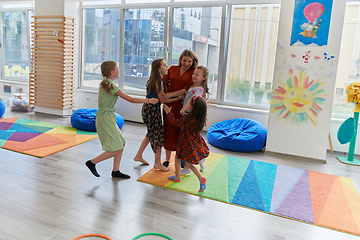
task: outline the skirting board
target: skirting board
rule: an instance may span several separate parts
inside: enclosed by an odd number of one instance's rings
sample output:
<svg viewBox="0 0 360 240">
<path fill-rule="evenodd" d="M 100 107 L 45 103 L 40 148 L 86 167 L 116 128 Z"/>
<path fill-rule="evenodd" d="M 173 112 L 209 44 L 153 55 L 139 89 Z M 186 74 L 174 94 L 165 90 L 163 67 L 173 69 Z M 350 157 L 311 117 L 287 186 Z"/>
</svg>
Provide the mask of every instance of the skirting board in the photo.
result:
<svg viewBox="0 0 360 240">
<path fill-rule="evenodd" d="M 34 110 L 35 113 L 43 113 L 53 115 L 64 117 L 71 116 L 72 112 L 73 112 L 72 109 L 58 109 L 50 108 L 46 107 L 38 106 L 35 105 Z"/>
<path fill-rule="evenodd" d="M 267 150 L 265 150 L 265 154 L 274 156 L 279 155 L 290 157 L 294 159 L 295 160 L 303 160 L 311 162 L 326 164 L 327 162 L 327 161 L 323 159 L 319 159 L 306 157 L 294 155 L 281 153 L 271 151 Z"/>
</svg>

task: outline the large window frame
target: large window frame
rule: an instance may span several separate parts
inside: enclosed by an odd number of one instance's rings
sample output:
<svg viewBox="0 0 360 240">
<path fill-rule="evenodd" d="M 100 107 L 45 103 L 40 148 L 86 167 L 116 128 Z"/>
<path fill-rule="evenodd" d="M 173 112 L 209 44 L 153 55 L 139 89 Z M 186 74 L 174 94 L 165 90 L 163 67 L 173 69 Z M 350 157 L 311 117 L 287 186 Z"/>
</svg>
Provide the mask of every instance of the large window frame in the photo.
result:
<svg viewBox="0 0 360 240">
<path fill-rule="evenodd" d="M 29 82 L 29 78 L 31 71 L 31 39 L 30 41 L 31 33 L 31 15 L 33 12 L 33 7 L 28 8 L 30 7 L 8 8 L 2 6 L 5 4 L 0 4 L 1 7 L 0 12 L 0 41 L 1 45 L 0 52 L 0 76 L 1 80 L 5 80 L 15 82 L 22 82 L 27 83 Z M 3 37 L 4 33 L 4 25 L 5 23 L 3 21 L 5 12 L 6 13 L 13 13 L 16 12 L 23 12 L 25 13 L 26 27 L 26 33 L 27 49 L 28 67 L 29 71 L 28 73 L 28 77 L 21 77 L 5 76 L 5 48 L 4 50 L 5 45 Z"/>
<path fill-rule="evenodd" d="M 209 99 L 209 102 L 214 104 L 244 108 L 257 111 L 268 112 L 270 106 L 266 102 L 266 94 L 261 105 L 255 104 L 251 102 L 247 103 L 230 102 L 225 100 L 227 69 L 227 65 L 230 60 L 229 57 L 229 53 L 231 46 L 229 46 L 232 23 L 233 6 L 242 6 L 251 5 L 259 9 L 265 6 L 281 7 L 279 0 L 260 0 L 256 1 L 244 0 L 233 0 L 223 1 L 219 0 L 211 1 L 192 1 L 170 0 L 167 2 L 162 1 L 155 3 L 151 3 L 145 2 L 141 4 L 137 3 L 126 3 L 126 0 L 122 0 L 120 4 L 94 5 L 95 6 L 83 5 L 81 9 L 96 8 L 118 8 L 120 12 L 120 39 L 124 39 L 124 33 L 123 29 L 124 23 L 123 11 L 127 9 L 165 8 L 166 13 L 165 27 L 164 44 L 164 59 L 171 66 L 171 62 L 173 39 L 173 16 L 175 8 L 217 7 L 221 7 L 221 29 L 219 45 L 218 83 L 218 85 L 215 99 Z M 252 52 L 255 60 L 252 60 L 252 64 L 251 71 L 253 76 L 256 68 L 257 49 L 259 46 L 255 44 Z M 122 42 L 120 45 L 119 58 L 119 67 L 121 72 L 123 72 L 123 58 L 124 46 Z M 144 95 L 143 92 L 134 90 L 126 89 L 125 92 L 129 94 Z M 121 75 L 119 81 L 119 87 L 123 89 L 124 87 L 124 82 L 123 75 Z M 345 115 L 332 113 L 332 117 L 337 117 L 344 118 Z M 265 81 L 265 87 L 268 88 L 271 86 L 270 90 L 272 90 L 272 81 L 270 85 Z M 250 80 L 254 88 L 255 83 L 254 79 L 252 76 Z M 358 2 L 352 3 L 352 1 L 348 1 L 348 4 L 360 5 Z M 255 36 L 259 35 L 259 28 L 257 25 Z M 261 21 L 258 13 L 256 20 L 254 21 Z M 251 94 L 252 88 L 249 94 Z"/>
<path fill-rule="evenodd" d="M 120 39 L 124 39 L 124 30 L 122 26 L 124 26 L 124 10 L 129 9 L 152 9 L 161 8 L 165 9 L 164 47 L 164 60 L 170 65 L 172 53 L 172 36 L 173 14 L 174 8 L 178 8 L 185 7 L 189 8 L 204 7 L 221 7 L 222 12 L 221 19 L 221 32 L 219 32 L 219 37 L 225 34 L 227 3 L 223 1 L 215 1 L 213 2 L 169 2 L 151 3 L 137 4 L 122 4 L 86 5 L 82 5 L 82 18 L 81 26 L 84 28 L 84 9 L 97 9 L 112 8 L 110 9 L 118 8 L 120 12 Z M 209 99 L 210 102 L 219 104 L 221 101 L 220 97 L 221 95 L 222 83 L 220 79 L 222 79 L 223 69 L 222 67 L 224 59 L 224 53 L 223 49 L 224 43 L 224 38 L 219 38 L 219 49 L 218 78 L 219 80 L 216 94 L 214 93 L 217 97 L 216 99 Z M 123 59 L 124 45 L 121 41 L 119 53 L 119 65 L 120 75 L 118 81 L 119 87 L 129 94 L 140 95 L 144 95 L 143 91 L 124 89 L 124 74 L 120 74 L 124 72 L 124 64 Z M 80 78 L 82 82 L 84 72 L 83 69 L 84 59 L 81 59 Z M 81 42 L 83 46 L 84 30 L 83 28 L 82 30 Z M 94 89 L 89 87 L 83 86 L 80 83 L 80 88 L 89 89 Z M 83 47 L 81 49 L 81 56 L 83 56 Z"/>
</svg>

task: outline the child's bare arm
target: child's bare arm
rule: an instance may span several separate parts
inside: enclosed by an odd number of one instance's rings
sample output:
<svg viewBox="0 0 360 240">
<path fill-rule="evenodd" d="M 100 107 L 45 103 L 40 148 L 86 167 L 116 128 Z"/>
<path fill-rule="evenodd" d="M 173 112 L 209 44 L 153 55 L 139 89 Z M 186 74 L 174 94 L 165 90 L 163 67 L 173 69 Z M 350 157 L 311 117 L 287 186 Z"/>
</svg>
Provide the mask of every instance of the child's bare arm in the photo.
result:
<svg viewBox="0 0 360 240">
<path fill-rule="evenodd" d="M 193 99 L 191 98 L 190 98 L 183 108 L 180 110 L 180 114 L 185 115 L 186 115 L 186 111 L 189 110 L 191 110 L 191 102 L 189 102 Z"/>
</svg>

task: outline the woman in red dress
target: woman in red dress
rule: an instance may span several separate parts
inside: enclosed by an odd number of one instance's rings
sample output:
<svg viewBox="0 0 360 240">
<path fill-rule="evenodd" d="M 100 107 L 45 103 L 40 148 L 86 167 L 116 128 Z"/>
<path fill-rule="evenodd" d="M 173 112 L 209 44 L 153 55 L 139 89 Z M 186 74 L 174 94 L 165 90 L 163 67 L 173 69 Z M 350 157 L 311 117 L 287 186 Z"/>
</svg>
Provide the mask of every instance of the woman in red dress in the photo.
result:
<svg viewBox="0 0 360 240">
<path fill-rule="evenodd" d="M 183 95 L 185 94 L 193 83 L 192 79 L 192 75 L 195 69 L 198 65 L 198 59 L 196 55 L 193 51 L 189 50 L 184 50 L 180 56 L 178 62 L 178 66 L 171 66 L 168 70 L 168 75 L 164 75 L 164 79 L 167 84 L 167 93 L 163 94 L 162 98 L 165 100 Z M 166 159 L 163 165 L 167 167 L 169 164 L 171 152 L 176 150 L 176 148 L 180 132 L 180 127 L 175 126 L 170 123 L 165 114 L 163 114 L 164 130 L 164 134 Z M 167 104 L 171 108 L 175 118 L 180 118 L 180 111 L 182 108 L 182 101 L 176 101 L 176 102 Z"/>
</svg>

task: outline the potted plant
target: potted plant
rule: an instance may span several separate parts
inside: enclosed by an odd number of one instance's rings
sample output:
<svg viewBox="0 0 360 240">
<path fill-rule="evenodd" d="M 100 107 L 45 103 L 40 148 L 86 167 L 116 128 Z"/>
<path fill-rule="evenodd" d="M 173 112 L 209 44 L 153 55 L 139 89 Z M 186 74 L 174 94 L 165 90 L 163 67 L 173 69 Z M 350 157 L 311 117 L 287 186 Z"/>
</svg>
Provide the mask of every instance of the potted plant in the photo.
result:
<svg viewBox="0 0 360 240">
<path fill-rule="evenodd" d="M 254 87 L 253 92 L 255 99 L 255 103 L 257 104 L 261 104 L 262 102 L 263 97 L 265 92 L 265 90 L 259 86 L 255 86 L 257 87 Z"/>
<path fill-rule="evenodd" d="M 248 81 L 243 78 L 241 81 L 238 77 L 235 78 L 229 79 L 229 81 L 227 85 L 227 90 L 226 90 L 228 97 L 228 99 L 236 102 L 237 101 L 244 103 L 247 103 L 249 98 L 250 85 Z"/>
</svg>

